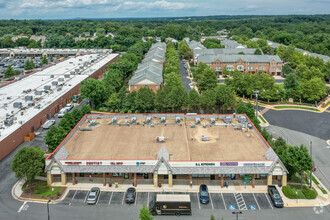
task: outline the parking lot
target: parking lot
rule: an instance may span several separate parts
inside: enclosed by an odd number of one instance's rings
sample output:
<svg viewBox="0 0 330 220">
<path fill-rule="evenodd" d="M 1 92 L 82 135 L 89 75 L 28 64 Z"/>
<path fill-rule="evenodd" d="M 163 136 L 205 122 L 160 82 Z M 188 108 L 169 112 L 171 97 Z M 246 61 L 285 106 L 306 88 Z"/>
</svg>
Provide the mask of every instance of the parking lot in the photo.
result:
<svg viewBox="0 0 330 220">
<path fill-rule="evenodd" d="M 175 192 L 175 194 L 188 194 L 190 195 L 192 209 L 208 209 L 213 210 L 217 209 L 230 210 L 251 210 L 270 209 L 274 208 L 268 194 L 264 193 L 253 193 L 255 194 L 247 193 L 236 193 L 238 194 L 230 193 L 210 193 L 210 202 L 207 204 L 201 204 L 199 201 L 199 194 L 197 193 Z M 127 205 L 124 200 L 125 198 L 125 192 L 116 192 L 102 191 L 95 205 L 102 206 L 116 206 Z M 58 204 L 62 205 L 73 206 L 78 206 L 87 205 L 86 201 L 87 197 L 89 191 L 75 190 L 70 190 L 64 199 Z M 135 203 L 130 205 L 141 207 L 145 203 L 148 207 L 149 204 L 156 195 L 160 193 L 167 194 L 174 194 L 173 192 L 137 192 L 136 197 Z"/>
</svg>

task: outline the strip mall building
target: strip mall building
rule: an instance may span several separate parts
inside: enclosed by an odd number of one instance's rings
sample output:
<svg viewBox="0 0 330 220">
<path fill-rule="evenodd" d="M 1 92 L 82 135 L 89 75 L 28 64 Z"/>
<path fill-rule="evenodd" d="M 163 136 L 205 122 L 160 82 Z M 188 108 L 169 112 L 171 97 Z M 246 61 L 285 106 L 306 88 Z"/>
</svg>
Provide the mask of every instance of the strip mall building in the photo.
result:
<svg viewBox="0 0 330 220">
<path fill-rule="evenodd" d="M 194 184 L 201 181 L 210 181 L 223 187 L 227 181 L 242 180 L 253 187 L 257 184 L 270 185 L 279 182 L 286 186 L 288 172 L 276 154 L 245 115 L 208 115 L 186 114 L 91 114 L 84 117 L 56 149 L 46 160 L 47 183 L 60 182 L 65 186 L 69 180 L 73 184 L 78 184 L 89 178 L 101 182 L 105 185 L 109 182 L 123 182 L 132 183 L 135 187 L 139 184 L 152 184 L 156 187 L 160 184 L 166 184 L 170 187 L 176 184 Z"/>
</svg>

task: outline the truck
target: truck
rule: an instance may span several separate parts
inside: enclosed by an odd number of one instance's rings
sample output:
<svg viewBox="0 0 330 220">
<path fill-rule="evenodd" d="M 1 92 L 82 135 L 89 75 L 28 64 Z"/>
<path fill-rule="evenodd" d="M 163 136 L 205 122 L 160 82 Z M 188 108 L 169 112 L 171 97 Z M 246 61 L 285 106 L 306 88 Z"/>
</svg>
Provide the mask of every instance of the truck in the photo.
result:
<svg viewBox="0 0 330 220">
<path fill-rule="evenodd" d="M 150 206 L 150 211 L 152 215 L 174 215 L 178 216 L 183 215 L 190 215 L 192 214 L 191 209 L 191 204 L 190 195 L 174 194 L 157 194 L 153 200 L 150 203 L 149 208 Z"/>
<path fill-rule="evenodd" d="M 272 185 L 270 186 L 268 186 L 268 193 L 275 207 L 279 208 L 283 208 L 284 204 L 280 194 L 277 189 L 276 186 Z"/>
</svg>

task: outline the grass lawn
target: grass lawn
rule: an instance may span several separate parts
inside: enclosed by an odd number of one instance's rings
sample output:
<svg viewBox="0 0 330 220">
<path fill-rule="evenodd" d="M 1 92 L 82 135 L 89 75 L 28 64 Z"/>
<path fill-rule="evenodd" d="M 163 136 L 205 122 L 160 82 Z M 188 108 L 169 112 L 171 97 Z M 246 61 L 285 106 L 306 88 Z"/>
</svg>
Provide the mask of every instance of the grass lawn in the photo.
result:
<svg viewBox="0 0 330 220">
<path fill-rule="evenodd" d="M 51 187 L 47 186 L 47 182 L 46 181 L 36 180 L 34 182 L 27 184 L 26 182 L 22 187 L 23 192 L 29 193 L 35 196 L 43 198 L 52 198 L 56 196 L 59 196 L 61 189 L 61 187 L 57 187 Z M 52 188 L 55 190 L 53 191 L 52 192 Z"/>
<path fill-rule="evenodd" d="M 303 186 L 303 190 L 302 190 L 300 185 L 287 185 L 282 188 L 282 191 L 287 198 L 292 199 L 314 199 L 317 197 L 317 193 L 315 189 L 313 187 L 311 191 L 308 186 Z M 304 190 L 306 190 L 309 192 L 306 194 L 304 194 Z M 311 192 L 314 195 L 312 196 L 311 197 Z"/>
<path fill-rule="evenodd" d="M 320 110 L 313 108 L 301 106 L 274 106 L 275 109 L 301 109 L 314 111 L 318 112 Z"/>
<path fill-rule="evenodd" d="M 262 121 L 263 123 L 267 123 L 264 118 L 260 115 L 258 116 Z"/>
<path fill-rule="evenodd" d="M 323 194 L 327 194 L 327 191 L 320 186 L 319 187 L 319 182 L 316 180 L 314 176 L 312 176 L 312 180 L 319 188 L 322 192 Z M 307 175 L 310 176 L 310 172 L 308 171 L 307 170 Z"/>
</svg>

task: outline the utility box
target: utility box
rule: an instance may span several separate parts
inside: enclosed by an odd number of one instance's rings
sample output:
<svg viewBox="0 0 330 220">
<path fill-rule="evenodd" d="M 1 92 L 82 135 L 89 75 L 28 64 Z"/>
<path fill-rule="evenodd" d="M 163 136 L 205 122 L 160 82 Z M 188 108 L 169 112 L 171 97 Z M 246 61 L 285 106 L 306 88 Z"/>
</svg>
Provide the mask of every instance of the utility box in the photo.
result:
<svg viewBox="0 0 330 220">
<path fill-rule="evenodd" d="M 22 102 L 14 102 L 13 105 L 14 108 L 22 108 L 23 107 Z"/>
<path fill-rule="evenodd" d="M 203 135 L 202 134 L 201 140 L 204 141 L 209 141 L 209 136 Z"/>
<path fill-rule="evenodd" d="M 24 100 L 25 98 L 25 101 L 32 101 L 33 100 L 33 96 L 25 96 Z"/>
</svg>

